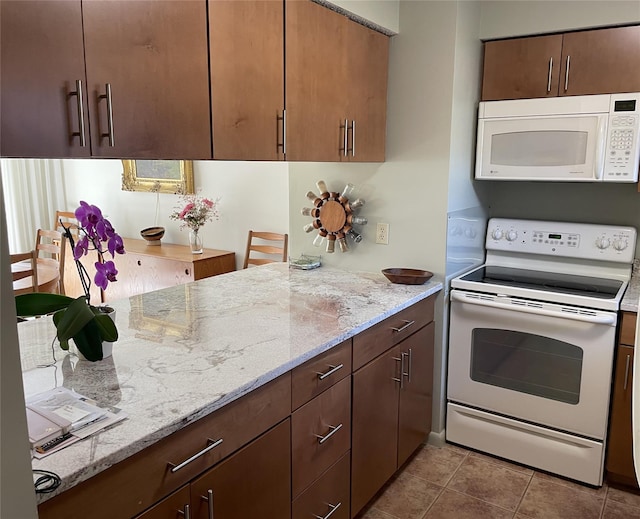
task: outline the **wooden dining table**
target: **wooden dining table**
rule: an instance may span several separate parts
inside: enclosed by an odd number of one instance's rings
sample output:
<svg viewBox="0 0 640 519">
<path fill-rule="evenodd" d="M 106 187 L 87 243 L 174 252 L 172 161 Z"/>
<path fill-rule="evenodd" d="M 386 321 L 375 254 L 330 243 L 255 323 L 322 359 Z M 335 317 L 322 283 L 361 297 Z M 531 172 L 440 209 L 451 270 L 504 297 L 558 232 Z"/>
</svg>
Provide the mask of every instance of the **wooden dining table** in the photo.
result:
<svg viewBox="0 0 640 519">
<path fill-rule="evenodd" d="M 38 292 L 44 292 L 57 293 L 60 276 L 59 267 L 57 261 L 44 258 L 38 258 L 37 262 Z M 14 295 L 18 295 L 33 292 L 31 276 L 13 282 Z M 30 261 L 26 261 L 16 263 L 11 266 L 12 272 L 26 271 L 30 269 Z"/>
</svg>

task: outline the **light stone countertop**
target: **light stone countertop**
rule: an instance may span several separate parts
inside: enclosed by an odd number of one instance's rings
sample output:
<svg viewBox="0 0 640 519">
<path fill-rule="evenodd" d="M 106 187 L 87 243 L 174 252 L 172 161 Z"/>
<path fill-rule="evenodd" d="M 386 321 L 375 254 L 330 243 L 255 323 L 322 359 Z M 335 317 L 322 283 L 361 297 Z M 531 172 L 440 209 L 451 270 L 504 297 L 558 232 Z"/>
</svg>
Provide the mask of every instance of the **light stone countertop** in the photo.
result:
<svg viewBox="0 0 640 519">
<path fill-rule="evenodd" d="M 290 269 L 287 264 L 273 264 L 230 273 L 110 303 L 117 310 L 116 321 L 120 336 L 113 349 L 113 356 L 97 363 L 79 360 L 75 354 L 51 345 L 56 332 L 49 317 L 18 324 L 25 397 L 63 385 L 105 405 L 117 406 L 129 414 L 126 420 L 40 460 L 32 460 L 33 468 L 53 471 L 62 477 L 62 484 L 55 493 L 37 496 L 41 502 L 98 473 L 349 338 L 389 316 L 441 290 L 442 282 L 432 279 L 423 285 L 400 285 L 390 283 L 382 274 L 346 272 L 325 267 L 307 271 Z"/>
<path fill-rule="evenodd" d="M 635 259 L 633 265 L 632 276 L 620 304 L 620 310 L 631 312 L 638 312 L 638 308 L 640 301 L 640 259 Z"/>
</svg>

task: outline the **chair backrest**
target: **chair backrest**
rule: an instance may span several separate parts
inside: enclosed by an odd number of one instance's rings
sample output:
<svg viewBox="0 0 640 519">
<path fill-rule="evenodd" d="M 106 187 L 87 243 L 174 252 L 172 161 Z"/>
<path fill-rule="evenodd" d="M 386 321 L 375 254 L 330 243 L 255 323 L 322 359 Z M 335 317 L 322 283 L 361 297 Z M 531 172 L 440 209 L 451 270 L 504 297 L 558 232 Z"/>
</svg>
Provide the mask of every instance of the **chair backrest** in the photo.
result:
<svg viewBox="0 0 640 519">
<path fill-rule="evenodd" d="M 77 234 L 78 222 L 74 212 L 70 211 L 56 211 L 55 213 L 53 229 L 59 231 L 64 231 L 61 222 L 75 234 Z"/>
<path fill-rule="evenodd" d="M 56 268 L 59 272 L 58 293 L 64 294 L 64 272 L 66 243 L 66 239 L 60 231 L 54 230 L 50 230 L 38 229 L 36 235 L 35 251 L 36 261 L 48 264 Z"/>
<path fill-rule="evenodd" d="M 28 292 L 27 287 L 25 283 L 19 284 L 24 286 L 17 287 L 16 282 L 31 276 L 32 281 L 31 288 L 32 292 L 38 292 L 38 284 L 36 258 L 36 251 L 34 250 L 24 253 L 10 254 L 10 261 L 12 268 L 12 279 L 14 286 L 14 293 L 21 293 Z M 22 264 L 18 267 L 13 266 L 18 263 Z"/>
<path fill-rule="evenodd" d="M 246 251 L 243 268 L 247 268 L 250 265 L 261 265 L 276 262 L 286 262 L 288 250 L 288 234 L 282 234 L 270 232 L 260 232 L 249 230 Z M 258 254 L 257 258 L 254 253 Z"/>
</svg>

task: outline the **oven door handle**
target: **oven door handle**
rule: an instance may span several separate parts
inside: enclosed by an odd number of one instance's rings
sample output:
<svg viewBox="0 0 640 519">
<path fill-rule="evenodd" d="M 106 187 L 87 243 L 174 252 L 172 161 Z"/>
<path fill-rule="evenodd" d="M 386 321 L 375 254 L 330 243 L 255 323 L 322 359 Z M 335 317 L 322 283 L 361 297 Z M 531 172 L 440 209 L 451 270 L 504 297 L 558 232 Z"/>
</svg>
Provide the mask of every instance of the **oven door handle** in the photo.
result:
<svg viewBox="0 0 640 519">
<path fill-rule="evenodd" d="M 469 304 L 514 311 L 531 314 L 553 317 L 562 318 L 596 324 L 602 324 L 615 326 L 616 322 L 616 316 L 606 314 L 593 316 L 538 308 L 527 306 L 520 306 L 503 303 L 487 300 L 473 298 L 455 291 L 451 291 L 451 300 Z"/>
</svg>

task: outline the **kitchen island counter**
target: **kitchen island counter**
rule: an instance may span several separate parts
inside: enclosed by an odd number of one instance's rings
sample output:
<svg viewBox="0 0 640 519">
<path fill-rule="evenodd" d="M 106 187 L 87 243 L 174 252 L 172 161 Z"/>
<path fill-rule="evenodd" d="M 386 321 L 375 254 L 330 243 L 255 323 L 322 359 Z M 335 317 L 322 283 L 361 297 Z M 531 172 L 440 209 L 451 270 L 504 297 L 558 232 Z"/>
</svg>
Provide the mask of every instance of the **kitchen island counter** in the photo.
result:
<svg viewBox="0 0 640 519">
<path fill-rule="evenodd" d="M 51 342 L 55 331 L 49 317 L 21 323 L 18 327 L 26 397 L 59 386 L 67 387 L 96 400 L 99 404 L 118 407 L 129 415 L 125 421 L 40 460 L 33 460 L 33 468 L 53 471 L 62 477 L 62 484 L 55 492 L 39 496 L 40 503 L 93 476 L 261 386 L 399 311 L 440 291 L 443 284 L 433 279 L 423 285 L 393 285 L 380 274 L 346 272 L 325 267 L 308 271 L 290 269 L 287 264 L 272 264 L 235 272 L 110 303 L 117 311 L 116 321 L 120 336 L 113 349 L 113 356 L 97 363 L 82 361 L 72 352 L 64 352 Z"/>
</svg>

